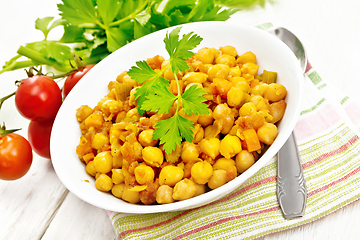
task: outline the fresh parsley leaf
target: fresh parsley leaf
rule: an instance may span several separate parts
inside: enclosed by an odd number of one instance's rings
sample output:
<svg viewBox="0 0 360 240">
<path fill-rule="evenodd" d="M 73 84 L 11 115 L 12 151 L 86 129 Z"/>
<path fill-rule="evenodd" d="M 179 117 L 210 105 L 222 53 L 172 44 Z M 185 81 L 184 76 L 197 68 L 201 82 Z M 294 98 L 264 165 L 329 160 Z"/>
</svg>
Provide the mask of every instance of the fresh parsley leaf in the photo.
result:
<svg viewBox="0 0 360 240">
<path fill-rule="evenodd" d="M 85 23 L 89 23 L 98 24 L 99 21 L 97 17 L 96 18 L 96 13 L 95 2 L 91 0 L 75 0 L 77 1 L 69 0 L 62 0 L 64 4 L 59 4 L 57 5 L 60 12 L 60 17 L 61 15 L 63 19 L 65 19 L 70 23 L 74 25 L 80 25 Z"/>
<path fill-rule="evenodd" d="M 174 102 L 178 101 L 179 105 L 176 106 L 176 110 L 173 116 L 167 119 L 158 121 L 153 135 L 153 139 L 160 139 L 160 144 L 164 144 L 163 148 L 168 155 L 178 146 L 180 146 L 182 139 L 192 142 L 193 136 L 192 130 L 194 127 L 193 122 L 183 117 L 179 114 L 180 104 L 181 103 L 185 114 L 189 115 L 198 114 L 207 114 L 209 111 L 205 103 L 206 99 L 202 95 L 207 92 L 196 86 L 192 86 L 182 94 L 175 95 L 168 90 L 169 85 L 169 81 L 161 77 L 166 68 L 160 72 L 156 72 L 150 68 L 146 61 L 138 61 L 135 66 L 131 67 L 127 75 L 143 85 L 136 90 L 135 97 L 137 101 L 139 115 L 143 115 L 144 111 L 158 111 L 159 114 L 168 114 Z M 167 33 L 164 39 L 165 47 L 170 56 L 169 66 L 173 73 L 189 69 L 186 60 L 194 55 L 191 50 L 197 46 L 203 39 L 192 32 L 185 34 L 179 40 L 180 26 Z M 175 81 L 179 84 L 176 74 Z"/>
<path fill-rule="evenodd" d="M 172 94 L 164 85 L 157 85 L 153 87 L 154 94 L 146 96 L 146 99 L 143 104 L 141 108 L 144 110 L 154 111 L 158 110 L 159 114 L 167 113 L 169 112 L 172 105 L 177 98 L 177 97 Z"/>
<path fill-rule="evenodd" d="M 63 19 L 58 19 L 54 21 L 53 22 L 49 27 L 50 22 L 55 18 L 53 17 L 46 17 L 39 19 L 41 18 L 36 19 L 35 24 L 35 28 L 43 32 L 46 41 L 48 34 L 52 29 L 56 27 L 64 24 L 65 22 L 65 20 Z"/>
<path fill-rule="evenodd" d="M 136 66 L 131 67 L 129 71 L 128 70 L 128 75 L 133 79 L 140 83 L 143 83 L 151 78 L 157 77 L 159 74 L 150 68 L 150 67 L 145 60 L 144 61 L 140 61 L 136 62 Z"/>
<path fill-rule="evenodd" d="M 136 15 L 135 20 L 143 26 L 145 26 L 148 22 L 151 16 L 151 7 L 147 7 L 147 8 Z"/>
<path fill-rule="evenodd" d="M 111 27 L 106 30 L 107 42 L 107 47 L 109 51 L 109 52 L 113 52 L 119 48 L 127 44 L 129 40 L 129 38 L 127 34 L 119 27 Z"/>
<path fill-rule="evenodd" d="M 207 93 L 203 90 L 204 89 L 199 88 L 195 85 L 193 85 L 182 94 L 181 97 L 183 108 L 183 112 L 188 115 L 196 115 L 201 114 L 199 115 L 204 115 L 209 113 L 209 111 L 206 104 L 204 102 L 207 100 L 202 96 Z"/>
<path fill-rule="evenodd" d="M 155 126 L 155 130 L 153 134 L 153 139 L 160 139 L 160 144 L 164 144 L 163 148 L 168 155 L 175 150 L 176 146 L 180 146 L 183 138 L 187 141 L 192 142 L 193 134 L 192 130 L 194 127 L 193 122 L 183 117 L 176 112 L 172 117 L 165 120 L 158 121 Z"/>
<path fill-rule="evenodd" d="M 187 18 L 186 19 L 186 15 L 178 9 L 177 9 L 169 15 L 170 20 L 169 22 L 170 26 L 173 26 L 187 23 L 189 22 Z"/>
<path fill-rule="evenodd" d="M 104 25 L 108 26 L 109 24 L 109 23 L 113 22 L 119 11 L 121 7 L 121 5 L 119 1 L 99 0 L 96 1 L 98 11 Z"/>
<path fill-rule="evenodd" d="M 164 41 L 165 43 L 166 49 L 170 56 L 170 63 L 173 74 L 174 73 L 188 69 L 189 67 L 185 61 L 187 59 L 191 57 L 194 53 L 189 50 L 194 49 L 202 40 L 202 38 L 192 32 L 183 35 L 182 39 L 179 40 L 179 36 L 180 28 L 176 27 L 170 34 L 166 34 Z"/>
<path fill-rule="evenodd" d="M 169 0 L 164 7 L 163 12 L 164 13 L 169 15 L 170 14 L 177 10 L 181 11 L 182 13 L 186 13 L 190 11 L 196 4 L 196 0 Z"/>
<path fill-rule="evenodd" d="M 240 10 L 241 9 L 224 9 L 220 6 L 216 5 L 214 0 L 199 0 L 196 5 L 187 16 L 188 21 L 192 22 L 205 21 L 222 21 L 226 20 L 233 14 Z"/>
<path fill-rule="evenodd" d="M 146 35 L 152 32 L 153 32 L 156 27 L 152 24 L 149 22 L 148 22 L 144 25 L 143 25 L 136 20 L 134 22 L 134 39 L 137 39 Z"/>
<path fill-rule="evenodd" d="M 136 62 L 137 66 L 133 66 L 128 72 L 128 74 L 131 78 L 136 80 L 138 82 L 144 84 L 139 88 L 138 88 L 135 94 L 135 98 L 137 101 L 139 115 L 143 115 L 145 111 L 142 107 L 142 106 L 146 99 L 146 96 L 151 96 L 149 95 L 154 94 L 154 88 L 159 84 L 161 84 L 167 87 L 169 86 L 169 82 L 160 75 L 162 74 L 156 72 L 150 68 L 146 61 L 140 61 Z"/>
<path fill-rule="evenodd" d="M 85 30 L 76 26 L 69 25 L 65 25 L 64 28 L 64 33 L 61 39 L 60 38 L 60 42 L 65 43 L 73 43 L 84 42 L 86 43 L 87 41 L 83 34 L 84 34 Z"/>
</svg>

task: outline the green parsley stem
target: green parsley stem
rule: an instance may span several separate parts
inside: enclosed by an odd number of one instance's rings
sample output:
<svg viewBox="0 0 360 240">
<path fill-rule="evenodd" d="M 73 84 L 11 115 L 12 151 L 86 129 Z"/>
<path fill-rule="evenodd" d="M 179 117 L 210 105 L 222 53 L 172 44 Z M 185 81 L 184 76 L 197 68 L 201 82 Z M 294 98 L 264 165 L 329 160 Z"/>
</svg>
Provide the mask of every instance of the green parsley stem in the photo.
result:
<svg viewBox="0 0 360 240">
<path fill-rule="evenodd" d="M 148 5 L 148 1 L 149 0 L 145 1 L 143 5 L 134 12 L 127 16 L 123 18 L 109 24 L 109 27 L 114 27 L 118 26 L 122 23 L 128 20 L 133 19 L 134 19 L 136 15 L 143 11 L 147 6 Z"/>
<path fill-rule="evenodd" d="M 30 60 L 26 60 L 22 61 L 15 61 L 10 64 L 5 66 L 4 68 L 0 70 L 0 74 L 4 73 L 3 72 L 15 70 L 20 69 L 26 68 L 28 67 L 37 65 L 34 61 Z"/>
<path fill-rule="evenodd" d="M 71 70 L 71 68 L 64 66 L 61 65 L 56 62 L 50 60 L 46 58 L 41 54 L 29 48 L 22 46 L 20 46 L 17 52 L 19 54 L 27 57 L 35 62 L 36 62 L 39 64 L 43 64 L 54 67 L 56 69 L 63 72 L 67 72 L 67 71 Z"/>
</svg>

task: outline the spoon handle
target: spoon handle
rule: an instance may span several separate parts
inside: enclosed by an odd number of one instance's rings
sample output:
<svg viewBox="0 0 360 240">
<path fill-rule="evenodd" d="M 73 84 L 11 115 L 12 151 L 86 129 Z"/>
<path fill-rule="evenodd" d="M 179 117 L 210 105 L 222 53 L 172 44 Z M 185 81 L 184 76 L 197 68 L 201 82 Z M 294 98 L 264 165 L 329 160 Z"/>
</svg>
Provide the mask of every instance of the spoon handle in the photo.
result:
<svg viewBox="0 0 360 240">
<path fill-rule="evenodd" d="M 278 153 L 277 170 L 277 195 L 281 210 L 282 210 L 283 214 L 286 219 L 292 219 L 297 217 L 301 217 L 304 215 L 307 196 L 307 191 L 302 167 L 300 162 L 300 158 L 296 141 L 293 132 Z"/>
</svg>

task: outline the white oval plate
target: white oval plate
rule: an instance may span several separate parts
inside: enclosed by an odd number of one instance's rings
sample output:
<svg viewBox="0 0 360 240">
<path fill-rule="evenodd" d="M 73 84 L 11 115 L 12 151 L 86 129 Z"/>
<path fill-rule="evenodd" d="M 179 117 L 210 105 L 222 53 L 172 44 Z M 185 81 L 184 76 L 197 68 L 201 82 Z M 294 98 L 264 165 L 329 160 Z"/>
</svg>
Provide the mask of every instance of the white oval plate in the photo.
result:
<svg viewBox="0 0 360 240">
<path fill-rule="evenodd" d="M 287 106 L 286 112 L 278 128 L 279 134 L 274 143 L 255 164 L 244 173 L 223 186 L 199 196 L 183 201 L 162 205 L 152 205 L 148 206 L 137 204 L 131 204 L 121 200 L 108 193 L 104 193 L 97 190 L 94 185 L 94 179 L 85 172 L 85 166 L 79 159 L 76 153 L 76 149 L 81 135 L 79 125 L 75 117 L 76 109 L 85 104 L 94 107 L 108 92 L 108 82 L 116 79 L 117 75 L 135 65 L 136 61 L 145 60 L 156 55 L 162 55 L 166 60 L 168 57 L 163 40 L 167 31 L 171 32 L 172 28 L 159 31 L 148 35 L 130 43 L 114 52 L 99 63 L 87 73 L 79 83 L 75 86 L 62 105 L 58 113 L 53 126 L 51 137 L 51 155 L 54 168 L 59 178 L 68 189 L 79 198 L 97 207 L 113 211 L 132 213 L 149 213 L 182 210 L 201 206 L 221 198 L 237 188 L 269 162 L 285 142 L 294 128 L 300 112 L 300 100 L 302 88 L 303 76 L 297 60 L 289 48 L 275 37 L 265 31 L 253 27 L 227 22 L 200 22 L 182 25 L 181 35 L 193 31 L 204 39 L 194 52 L 203 47 L 218 47 L 228 45 L 235 46 L 239 55 L 247 51 L 252 51 L 257 57 L 257 62 L 260 67 L 259 74 L 265 69 L 278 72 L 278 82 L 284 85 L 287 89 L 288 93 L 286 98 Z"/>
</svg>

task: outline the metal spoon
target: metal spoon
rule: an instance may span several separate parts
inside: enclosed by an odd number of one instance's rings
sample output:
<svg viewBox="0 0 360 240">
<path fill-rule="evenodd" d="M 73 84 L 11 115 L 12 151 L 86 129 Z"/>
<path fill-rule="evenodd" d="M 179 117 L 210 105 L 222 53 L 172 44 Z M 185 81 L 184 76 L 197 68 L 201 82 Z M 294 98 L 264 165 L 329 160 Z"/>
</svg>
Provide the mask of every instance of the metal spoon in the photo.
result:
<svg viewBox="0 0 360 240">
<path fill-rule="evenodd" d="M 307 196 L 307 191 L 299 154 L 297 145 L 293 131 L 290 136 L 277 155 L 277 195 L 280 207 L 286 220 L 304 216 L 305 211 L 306 202 Z M 300 40 L 291 32 L 285 28 L 280 27 L 267 30 L 285 43 L 294 53 L 297 58 L 304 74 L 307 66 L 307 54 Z"/>
</svg>

